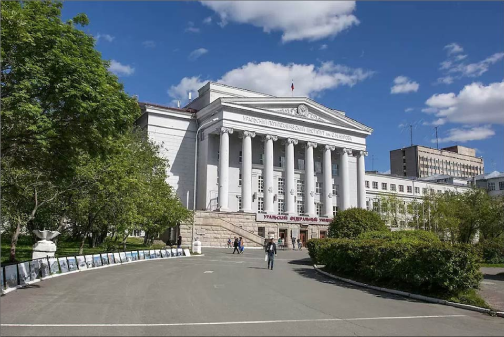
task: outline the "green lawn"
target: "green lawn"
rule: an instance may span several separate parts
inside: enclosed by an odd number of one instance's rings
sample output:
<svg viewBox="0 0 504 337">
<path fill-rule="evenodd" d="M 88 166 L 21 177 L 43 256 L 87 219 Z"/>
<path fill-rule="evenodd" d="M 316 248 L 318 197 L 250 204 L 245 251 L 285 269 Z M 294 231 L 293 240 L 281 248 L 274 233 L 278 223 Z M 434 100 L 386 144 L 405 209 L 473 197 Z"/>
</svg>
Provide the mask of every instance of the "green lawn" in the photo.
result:
<svg viewBox="0 0 504 337">
<path fill-rule="evenodd" d="M 490 264 L 482 263 L 481 266 L 482 267 L 499 268 L 504 268 L 504 263 L 498 264 Z"/>
<path fill-rule="evenodd" d="M 32 250 L 33 242 L 30 236 L 20 236 L 16 250 L 16 259 L 21 262 L 24 261 L 31 260 L 32 256 Z M 80 241 L 68 241 L 60 240 L 57 245 L 56 257 L 70 256 L 74 256 L 78 254 L 80 245 Z M 133 250 L 156 249 L 164 247 L 164 245 L 156 244 L 149 246 L 144 246 L 142 238 L 127 238 L 127 251 Z M 1 245 L 1 263 L 5 262 L 9 259 L 10 247 L 10 238 L 2 236 Z M 89 248 L 87 244 L 85 244 L 83 254 L 96 254 L 106 252 L 106 248 L 104 246 L 100 246 L 93 248 Z M 119 243 L 118 247 L 123 247 Z"/>
</svg>

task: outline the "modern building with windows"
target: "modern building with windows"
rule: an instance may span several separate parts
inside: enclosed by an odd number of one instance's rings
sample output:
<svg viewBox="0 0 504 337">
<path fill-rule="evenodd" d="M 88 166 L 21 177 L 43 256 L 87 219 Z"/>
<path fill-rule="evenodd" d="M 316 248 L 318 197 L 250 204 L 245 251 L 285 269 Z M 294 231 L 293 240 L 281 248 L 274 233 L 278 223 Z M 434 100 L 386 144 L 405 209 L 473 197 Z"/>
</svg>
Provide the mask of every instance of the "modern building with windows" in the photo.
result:
<svg viewBox="0 0 504 337">
<path fill-rule="evenodd" d="M 440 150 L 423 146 L 415 145 L 408 147 L 390 151 L 390 160 L 391 174 L 400 176 L 423 177 L 427 177 L 437 175 L 448 175 L 454 177 L 473 177 L 484 173 L 484 162 L 482 157 L 476 157 L 475 149 L 459 146 L 454 146 L 441 149 Z"/>
<path fill-rule="evenodd" d="M 366 139 L 372 132 L 371 128 L 347 116 L 344 112 L 324 106 L 307 97 L 276 97 L 212 82 L 208 83 L 198 90 L 199 95 L 184 108 L 174 108 L 148 103 L 140 103 L 143 113 L 137 123 L 148 131 L 149 137 L 161 145 L 162 153 L 170 162 L 168 183 L 172 186 L 185 206 L 195 210 L 194 224 L 181 224 L 176 235 L 181 234 L 185 242 L 190 242 L 197 236 L 204 246 L 225 246 L 228 238 L 242 236 L 248 246 L 262 245 L 265 237 L 299 238 L 303 241 L 326 236 L 328 225 L 337 211 L 353 207 L 367 208 L 366 181 L 370 181 L 388 189 L 391 182 L 367 179 L 365 171 Z"/>
<path fill-rule="evenodd" d="M 504 196 L 504 172 L 493 171 L 494 172 L 487 174 L 476 176 L 474 179 L 475 185 L 480 188 L 485 189 L 490 196 L 496 197 L 500 196 Z"/>
</svg>

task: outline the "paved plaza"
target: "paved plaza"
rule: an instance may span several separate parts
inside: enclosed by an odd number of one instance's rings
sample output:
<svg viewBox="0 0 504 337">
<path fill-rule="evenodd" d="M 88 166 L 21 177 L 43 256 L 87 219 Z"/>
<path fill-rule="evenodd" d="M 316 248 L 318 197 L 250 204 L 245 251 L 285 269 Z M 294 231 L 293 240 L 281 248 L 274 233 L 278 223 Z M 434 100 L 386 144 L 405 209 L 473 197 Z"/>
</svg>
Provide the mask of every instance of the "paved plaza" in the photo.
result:
<svg viewBox="0 0 504 337">
<path fill-rule="evenodd" d="M 273 271 L 266 269 L 263 252 L 259 250 L 248 250 L 242 255 L 232 255 L 230 249 L 206 249 L 204 257 L 154 260 L 73 274 L 40 282 L 30 288 L 18 290 L 1 298 L 1 335 L 52 335 L 56 336 L 89 335 L 289 335 L 501 335 L 504 330 L 504 319 L 445 306 L 420 302 L 351 286 L 324 277 L 314 272 L 306 251 L 279 251 Z"/>
</svg>

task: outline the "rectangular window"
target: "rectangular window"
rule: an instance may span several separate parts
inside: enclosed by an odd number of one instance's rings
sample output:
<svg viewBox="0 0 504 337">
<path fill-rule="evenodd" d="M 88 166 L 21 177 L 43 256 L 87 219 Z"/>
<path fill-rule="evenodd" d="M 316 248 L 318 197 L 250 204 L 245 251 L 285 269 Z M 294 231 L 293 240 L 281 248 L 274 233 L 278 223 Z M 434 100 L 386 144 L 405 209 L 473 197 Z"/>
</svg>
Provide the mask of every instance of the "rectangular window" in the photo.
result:
<svg viewBox="0 0 504 337">
<path fill-rule="evenodd" d="M 322 212 L 322 203 L 316 203 L 316 212 L 317 216 L 321 216 Z"/>
<path fill-rule="evenodd" d="M 322 167 L 321 162 L 317 161 L 315 161 L 314 165 L 315 169 L 315 173 L 317 174 L 322 172 Z"/>
<path fill-rule="evenodd" d="M 404 192 L 404 186 L 403 185 L 399 185 L 399 192 Z"/>
<path fill-rule="evenodd" d="M 338 211 L 338 207 L 337 206 L 333 206 L 333 216 L 337 216 L 336 215 Z"/>
<path fill-rule="evenodd" d="M 241 196 L 238 196 L 238 209 L 241 210 L 242 208 L 242 200 Z"/>
<path fill-rule="evenodd" d="M 263 152 L 260 156 L 260 165 L 264 165 L 264 154 Z"/>
<path fill-rule="evenodd" d="M 264 181 L 262 176 L 258 176 L 258 192 L 263 192 L 264 186 Z"/>
<path fill-rule="evenodd" d="M 426 188 L 422 188 L 422 194 L 426 195 L 427 194 L 427 190 L 429 189 Z"/>
<path fill-rule="evenodd" d="M 242 186 L 242 175 L 243 174 L 239 173 L 238 182 L 238 186 Z"/>
<path fill-rule="evenodd" d="M 382 190 L 387 190 L 387 183 L 382 183 Z"/>
<path fill-rule="evenodd" d="M 319 182 L 316 182 L 316 193 L 318 194 L 322 193 L 323 187 L 323 183 Z"/>
<path fill-rule="evenodd" d="M 391 184 L 390 187 L 391 192 L 392 191 L 396 191 L 396 184 Z"/>
<path fill-rule="evenodd" d="M 495 189 L 495 183 L 493 182 L 489 182 L 488 185 L 488 190 L 490 191 L 494 191 Z"/>
<path fill-rule="evenodd" d="M 283 167 L 281 168 L 285 167 L 285 158 L 284 156 L 280 156 L 279 159 L 279 163 L 280 167 Z"/>
<path fill-rule="evenodd" d="M 239 151 L 239 163 L 242 163 L 242 151 Z"/>
<path fill-rule="evenodd" d="M 258 227 L 258 236 L 259 236 L 264 238 L 265 236 L 265 227 Z"/>
<path fill-rule="evenodd" d="M 297 180 L 297 196 L 302 198 L 303 197 L 304 189 L 304 181 L 302 180 Z"/>
<path fill-rule="evenodd" d="M 373 184 L 373 189 L 378 189 L 378 182 L 373 182 L 373 183 L 372 186 Z"/>
<path fill-rule="evenodd" d="M 420 188 L 419 187 L 415 187 L 415 193 L 418 194 L 420 193 Z"/>
<path fill-rule="evenodd" d="M 297 202 L 297 213 L 300 214 L 304 214 L 304 205 L 303 201 L 299 200 Z"/>
<path fill-rule="evenodd" d="M 305 166 L 304 161 L 303 159 L 298 159 L 298 169 L 301 170 L 305 170 Z"/>
<path fill-rule="evenodd" d="M 339 168 L 338 164 L 334 163 L 332 163 L 332 176 L 339 176 Z"/>
<path fill-rule="evenodd" d="M 373 201 L 373 211 L 378 212 L 379 208 L 379 206 L 378 201 Z"/>
<path fill-rule="evenodd" d="M 365 187 L 368 188 L 370 187 L 369 181 L 365 181 Z"/>
<path fill-rule="evenodd" d="M 283 178 L 278 178 L 278 194 L 283 195 L 284 193 L 284 185 L 285 183 Z"/>
<path fill-rule="evenodd" d="M 336 196 L 338 195 L 339 185 L 333 184 L 332 187 L 332 194 Z"/>
<path fill-rule="evenodd" d="M 412 193 L 412 186 L 407 186 L 407 193 Z"/>
<path fill-rule="evenodd" d="M 263 212 L 264 210 L 264 198 L 262 197 L 258 197 L 258 204 L 257 208 L 258 212 Z"/>
<path fill-rule="evenodd" d="M 504 182 L 499 182 L 499 190 L 504 190 Z"/>
<path fill-rule="evenodd" d="M 284 205 L 284 199 L 278 199 L 277 206 L 278 204 L 278 214 L 283 214 L 285 212 Z"/>
</svg>

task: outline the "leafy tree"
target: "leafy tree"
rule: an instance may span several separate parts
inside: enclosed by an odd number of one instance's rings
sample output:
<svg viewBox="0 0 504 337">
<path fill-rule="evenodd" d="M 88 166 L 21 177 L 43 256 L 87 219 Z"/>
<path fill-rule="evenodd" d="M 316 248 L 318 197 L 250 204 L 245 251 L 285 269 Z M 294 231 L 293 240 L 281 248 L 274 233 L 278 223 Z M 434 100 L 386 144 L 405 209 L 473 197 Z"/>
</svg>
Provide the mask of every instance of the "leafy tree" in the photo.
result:
<svg viewBox="0 0 504 337">
<path fill-rule="evenodd" d="M 370 231 L 388 231 L 388 229 L 384 222 L 378 214 L 374 212 L 359 208 L 351 208 L 346 210 L 337 212 L 335 217 L 329 227 L 329 236 L 332 238 L 354 238 L 362 233 Z"/>
</svg>

